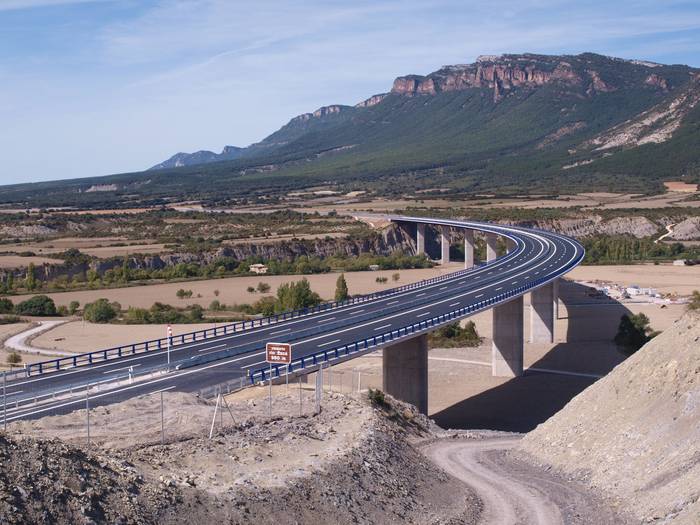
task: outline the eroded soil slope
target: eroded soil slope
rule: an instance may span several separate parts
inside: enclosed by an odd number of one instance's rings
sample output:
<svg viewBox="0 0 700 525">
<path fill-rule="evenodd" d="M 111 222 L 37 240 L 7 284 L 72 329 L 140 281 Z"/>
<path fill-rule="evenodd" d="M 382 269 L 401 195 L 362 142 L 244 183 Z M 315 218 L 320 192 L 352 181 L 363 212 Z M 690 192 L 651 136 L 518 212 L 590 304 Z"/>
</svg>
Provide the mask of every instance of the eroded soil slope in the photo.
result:
<svg viewBox="0 0 700 525">
<path fill-rule="evenodd" d="M 156 395 L 98 409 L 91 415 L 94 437 L 90 450 L 85 447 L 84 411 L 11 426 L 12 437 L 0 436 L 0 523 L 256 523 L 269 524 L 318 523 L 476 523 L 480 504 L 472 492 L 427 460 L 411 443 L 431 437 L 430 422 L 412 407 L 392 401 L 381 407 L 372 406 L 366 399 L 326 394 L 321 414 L 313 414 L 311 393 L 304 393 L 304 415 L 299 415 L 299 391 L 276 396 L 271 419 L 268 415 L 267 400 L 254 399 L 229 402 L 235 423 L 227 412 L 217 424 L 214 439 L 207 439 L 213 412 L 212 404 L 185 394 L 166 393 L 166 443 L 160 444 L 160 400 Z"/>
<path fill-rule="evenodd" d="M 521 448 L 539 461 L 582 479 L 617 501 L 620 506 L 647 523 L 699 524 L 700 517 L 700 315 L 687 314 L 673 325 L 602 379 L 572 400 L 565 408 L 524 438 Z"/>
</svg>

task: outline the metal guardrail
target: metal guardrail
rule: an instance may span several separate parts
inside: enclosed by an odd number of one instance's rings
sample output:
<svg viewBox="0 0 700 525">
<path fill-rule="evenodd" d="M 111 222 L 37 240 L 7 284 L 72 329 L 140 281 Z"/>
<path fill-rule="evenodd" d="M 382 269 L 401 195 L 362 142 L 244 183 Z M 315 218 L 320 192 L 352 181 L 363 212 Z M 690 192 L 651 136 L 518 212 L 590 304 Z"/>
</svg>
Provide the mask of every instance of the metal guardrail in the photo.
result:
<svg viewBox="0 0 700 525">
<path fill-rule="evenodd" d="M 238 322 L 198 331 L 126 345 L 28 364 L 24 368 L 8 373 L 8 380 L 83 366 L 147 352 L 167 349 L 168 343 L 172 349 L 183 345 L 218 337 L 246 332 L 256 328 L 273 325 L 277 323 L 343 307 L 360 304 L 377 299 L 387 297 L 410 290 L 418 289 L 465 275 L 495 263 L 500 263 L 516 255 L 520 250 L 514 250 L 503 257 L 469 268 L 394 288 L 351 298 L 347 300 L 323 303 L 318 306 L 291 311 L 251 320 Z"/>
<path fill-rule="evenodd" d="M 530 283 L 502 293 L 483 301 L 443 314 L 378 335 L 334 348 L 321 351 L 293 360 L 289 366 L 288 373 L 303 369 L 307 366 L 315 366 L 321 362 L 325 362 L 385 344 L 407 336 L 420 333 L 482 310 L 544 284 L 550 282 L 566 273 L 580 262 L 586 254 L 581 246 L 581 255 L 557 271 L 552 275 L 534 280 Z M 269 367 L 249 371 L 249 380 L 251 384 L 270 379 Z M 282 365 L 272 365 L 273 378 L 279 378 Z"/>
</svg>

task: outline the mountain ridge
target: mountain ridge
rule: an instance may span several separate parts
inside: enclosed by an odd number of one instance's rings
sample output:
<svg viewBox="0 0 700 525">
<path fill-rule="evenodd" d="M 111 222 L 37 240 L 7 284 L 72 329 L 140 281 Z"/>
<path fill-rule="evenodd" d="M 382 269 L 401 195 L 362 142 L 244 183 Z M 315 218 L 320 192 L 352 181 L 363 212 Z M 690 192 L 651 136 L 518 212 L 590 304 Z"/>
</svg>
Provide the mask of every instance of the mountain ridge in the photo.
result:
<svg viewBox="0 0 700 525">
<path fill-rule="evenodd" d="M 396 78 L 390 91 L 374 95 L 354 105 L 333 104 L 293 118 L 269 136 L 245 148 L 231 147 L 229 159 L 205 150 L 192 157 L 176 156 L 168 166 L 147 171 L 60 181 L 0 187 L 0 203 L 20 203 L 28 206 L 117 205 L 121 206 L 195 199 L 212 203 L 282 198 L 292 190 L 320 186 L 341 191 L 365 190 L 366 195 L 401 196 L 439 187 L 449 195 L 546 193 L 555 194 L 597 190 L 645 193 L 664 191 L 663 180 L 700 181 L 700 105 L 695 103 L 700 93 L 699 70 L 685 65 L 666 65 L 585 53 L 577 55 L 514 54 L 482 57 L 472 64 L 446 66 L 426 75 L 407 75 Z M 638 133 L 653 140 L 622 140 L 601 151 L 591 146 L 592 141 Z"/>
</svg>

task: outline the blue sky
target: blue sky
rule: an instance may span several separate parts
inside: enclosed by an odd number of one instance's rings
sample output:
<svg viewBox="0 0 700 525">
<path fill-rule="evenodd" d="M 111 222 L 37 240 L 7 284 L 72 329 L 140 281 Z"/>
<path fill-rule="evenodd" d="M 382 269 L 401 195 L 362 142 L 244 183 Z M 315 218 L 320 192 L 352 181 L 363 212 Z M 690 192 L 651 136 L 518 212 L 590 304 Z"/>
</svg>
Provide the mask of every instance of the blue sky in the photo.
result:
<svg viewBox="0 0 700 525">
<path fill-rule="evenodd" d="M 0 184 L 99 175 L 145 169 L 179 151 L 219 150 L 226 144 L 243 146 L 261 139 L 296 115 L 330 103 L 353 104 L 375 93 L 387 91 L 396 76 L 412 73 L 426 74 L 445 64 L 472 62 L 479 54 L 533 52 L 557 54 L 590 51 L 616 56 L 700 66 L 700 5 L 699 1 L 649 0 L 566 1 L 548 0 L 354 0 L 350 1 L 286 0 L 0 0 L 0 142 L 3 151 Z"/>
</svg>

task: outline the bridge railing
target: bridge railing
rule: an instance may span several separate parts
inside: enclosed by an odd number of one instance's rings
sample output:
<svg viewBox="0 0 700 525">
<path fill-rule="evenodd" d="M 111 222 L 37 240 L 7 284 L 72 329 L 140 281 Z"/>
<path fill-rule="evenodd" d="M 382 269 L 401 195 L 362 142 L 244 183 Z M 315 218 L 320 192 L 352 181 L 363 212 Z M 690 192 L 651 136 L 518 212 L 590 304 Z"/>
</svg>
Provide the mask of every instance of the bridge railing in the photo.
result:
<svg viewBox="0 0 700 525">
<path fill-rule="evenodd" d="M 442 314 L 377 335 L 356 341 L 352 343 L 321 351 L 293 360 L 288 369 L 289 373 L 308 367 L 312 367 L 324 362 L 341 358 L 358 352 L 362 352 L 372 348 L 382 346 L 389 342 L 393 342 L 411 335 L 416 335 L 488 308 L 511 298 L 521 295 L 527 291 L 552 281 L 567 272 L 578 264 L 585 254 L 581 253 L 578 257 L 551 275 L 539 278 L 517 288 L 503 292 L 491 298 Z M 249 379 L 251 384 L 270 379 L 269 365 L 268 367 L 249 371 Z M 285 370 L 284 365 L 272 365 L 272 378 L 279 378 L 281 370 Z"/>
<path fill-rule="evenodd" d="M 474 267 L 427 279 L 390 289 L 354 297 L 347 300 L 327 302 L 314 307 L 285 312 L 265 317 L 242 321 L 197 331 L 125 345 L 49 360 L 26 364 L 25 367 L 8 373 L 8 380 L 83 366 L 142 353 L 166 349 L 170 345 L 171 349 L 183 345 L 218 337 L 242 333 L 258 328 L 323 312 L 387 297 L 411 290 L 422 288 L 467 274 L 498 262 L 502 262 L 516 254 L 517 250 L 497 259 Z"/>
</svg>

